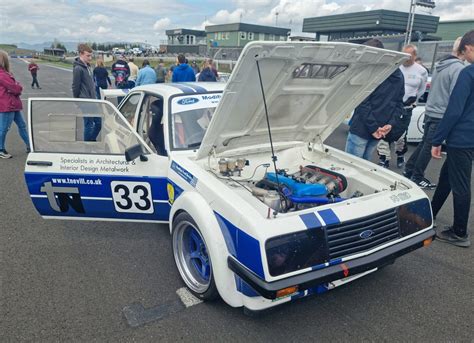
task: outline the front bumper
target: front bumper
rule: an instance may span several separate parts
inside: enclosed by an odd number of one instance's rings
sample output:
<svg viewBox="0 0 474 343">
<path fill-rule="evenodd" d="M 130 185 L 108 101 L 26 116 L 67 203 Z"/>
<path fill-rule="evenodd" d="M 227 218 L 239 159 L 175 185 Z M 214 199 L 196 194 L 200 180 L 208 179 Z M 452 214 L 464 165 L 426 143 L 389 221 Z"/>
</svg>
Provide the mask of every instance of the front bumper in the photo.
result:
<svg viewBox="0 0 474 343">
<path fill-rule="evenodd" d="M 381 267 L 392 262 L 397 258 L 424 246 L 424 241 L 428 239 L 434 239 L 435 231 L 431 229 L 420 234 L 376 252 L 366 256 L 344 262 L 324 268 L 272 282 L 267 282 L 256 275 L 232 257 L 228 256 L 228 264 L 229 268 L 263 297 L 269 299 L 277 299 L 277 291 L 294 286 L 298 286 L 299 291 L 305 290 L 316 286 L 322 284 L 341 279 L 348 276 L 358 274 L 372 269 Z"/>
</svg>

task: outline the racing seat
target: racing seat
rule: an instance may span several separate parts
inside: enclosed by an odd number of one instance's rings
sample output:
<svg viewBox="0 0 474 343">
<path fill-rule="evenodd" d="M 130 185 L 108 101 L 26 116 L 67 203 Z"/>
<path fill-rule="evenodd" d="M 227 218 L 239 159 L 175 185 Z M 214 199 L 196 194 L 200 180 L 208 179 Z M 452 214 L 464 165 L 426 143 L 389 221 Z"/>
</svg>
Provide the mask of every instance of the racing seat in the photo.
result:
<svg viewBox="0 0 474 343">
<path fill-rule="evenodd" d="M 148 137 L 155 148 L 158 154 L 162 156 L 167 156 L 167 153 L 165 149 L 164 137 L 162 120 L 163 114 L 163 103 L 161 99 L 157 99 L 150 105 L 151 117 L 151 124 L 148 131 Z"/>
</svg>

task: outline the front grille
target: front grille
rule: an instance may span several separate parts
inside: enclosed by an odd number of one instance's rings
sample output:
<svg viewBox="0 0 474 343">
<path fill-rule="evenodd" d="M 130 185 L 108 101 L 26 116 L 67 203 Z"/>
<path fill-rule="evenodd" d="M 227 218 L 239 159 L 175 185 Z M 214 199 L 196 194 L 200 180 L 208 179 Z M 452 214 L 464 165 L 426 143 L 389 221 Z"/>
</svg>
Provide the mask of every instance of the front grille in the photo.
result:
<svg viewBox="0 0 474 343">
<path fill-rule="evenodd" d="M 340 258 L 352 254 L 364 251 L 389 241 L 396 239 L 400 237 L 397 209 L 393 209 L 362 218 L 326 227 L 330 259 Z M 370 237 L 362 239 L 361 235 L 363 232 L 367 235 L 371 233 Z"/>
</svg>

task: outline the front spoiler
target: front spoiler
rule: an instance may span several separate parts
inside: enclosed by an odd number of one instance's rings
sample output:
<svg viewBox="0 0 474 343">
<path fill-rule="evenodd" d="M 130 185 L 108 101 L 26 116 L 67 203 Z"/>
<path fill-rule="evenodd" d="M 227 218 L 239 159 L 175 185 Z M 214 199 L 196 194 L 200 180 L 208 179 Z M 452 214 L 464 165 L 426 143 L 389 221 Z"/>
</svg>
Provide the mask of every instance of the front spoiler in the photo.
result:
<svg viewBox="0 0 474 343">
<path fill-rule="evenodd" d="M 392 262 L 397 258 L 424 246 L 424 241 L 430 238 L 434 239 L 435 231 L 431 228 L 430 230 L 366 256 L 344 262 L 324 268 L 272 282 L 267 282 L 259 277 L 231 256 L 228 257 L 228 267 L 259 294 L 265 298 L 270 299 L 277 299 L 277 291 L 294 286 L 298 286 L 299 291 L 305 290 L 316 286 L 322 284 L 337 280 L 373 269 L 381 267 Z"/>
</svg>

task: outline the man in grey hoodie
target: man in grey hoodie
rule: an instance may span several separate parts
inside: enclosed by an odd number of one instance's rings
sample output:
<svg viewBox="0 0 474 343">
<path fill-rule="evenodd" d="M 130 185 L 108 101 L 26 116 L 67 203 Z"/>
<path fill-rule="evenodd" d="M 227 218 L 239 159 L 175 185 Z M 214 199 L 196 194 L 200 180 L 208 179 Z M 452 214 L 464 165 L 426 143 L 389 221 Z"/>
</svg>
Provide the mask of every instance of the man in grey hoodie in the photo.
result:
<svg viewBox="0 0 474 343">
<path fill-rule="evenodd" d="M 464 67 L 463 56 L 459 54 L 458 49 L 461 40 L 461 36 L 455 41 L 451 55 L 439 61 L 435 66 L 431 82 L 431 86 L 428 100 L 425 107 L 424 134 L 422 140 L 407 162 L 405 168 L 404 175 L 416 183 L 420 187 L 426 189 L 432 189 L 437 186 L 424 177 L 424 173 L 431 159 L 431 154 L 432 138 L 446 110 L 449 100 L 450 95 L 456 83 L 459 74 Z"/>
<path fill-rule="evenodd" d="M 95 91 L 95 86 L 92 69 L 90 65 L 92 58 L 92 49 L 86 44 L 79 44 L 78 47 L 79 56 L 75 59 L 73 67 L 73 73 L 72 90 L 74 98 L 85 98 L 94 99 L 96 98 Z M 96 141 L 101 129 L 101 117 L 91 117 L 86 116 L 83 118 L 84 124 L 84 141 Z"/>
</svg>

